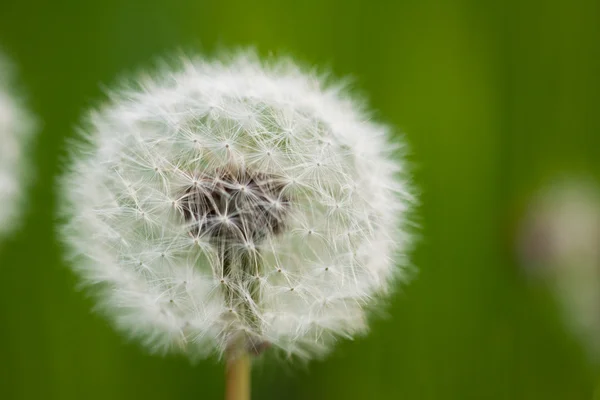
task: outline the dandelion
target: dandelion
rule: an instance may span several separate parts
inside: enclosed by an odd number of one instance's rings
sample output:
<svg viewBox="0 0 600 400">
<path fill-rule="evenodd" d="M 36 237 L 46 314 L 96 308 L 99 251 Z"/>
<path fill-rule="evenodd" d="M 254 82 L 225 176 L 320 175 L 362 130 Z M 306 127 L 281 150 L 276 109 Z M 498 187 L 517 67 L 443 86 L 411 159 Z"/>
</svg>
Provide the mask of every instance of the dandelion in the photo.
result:
<svg viewBox="0 0 600 400">
<path fill-rule="evenodd" d="M 0 56 L 0 239 L 16 229 L 24 201 L 23 196 L 23 191 L 29 181 L 29 176 L 26 165 L 25 159 L 27 155 L 25 149 L 33 131 L 33 124 L 31 116 L 24 110 L 21 99 L 14 95 L 11 84 L 12 72 L 7 61 Z"/>
<path fill-rule="evenodd" d="M 557 182 L 542 191 L 533 199 L 523 220 L 519 237 L 519 250 L 522 261 L 530 275 L 548 284 L 555 294 L 561 309 L 566 325 L 581 342 L 592 358 L 596 361 L 600 359 L 600 189 L 595 181 L 590 179 L 577 177 L 570 177 Z"/>
<path fill-rule="evenodd" d="M 370 117 L 342 86 L 326 84 L 321 76 L 301 70 L 288 60 L 261 62 L 253 53 L 240 53 L 224 61 L 186 60 L 176 69 L 165 67 L 152 76 L 143 76 L 135 83 L 112 93 L 108 104 L 90 113 L 79 149 L 73 151 L 71 168 L 62 179 L 62 236 L 74 259 L 72 264 L 85 283 L 96 288 L 99 305 L 120 331 L 143 342 L 153 353 L 182 352 L 194 360 L 215 353 L 227 357 L 232 382 L 242 382 L 248 354 L 257 354 L 270 347 L 288 356 L 304 359 L 325 355 L 337 337 L 352 337 L 367 330 L 366 320 L 368 307 L 403 274 L 409 238 L 405 221 L 412 199 L 402 162 L 393 154 L 400 148 L 389 141 L 388 127 L 371 121 Z"/>
</svg>

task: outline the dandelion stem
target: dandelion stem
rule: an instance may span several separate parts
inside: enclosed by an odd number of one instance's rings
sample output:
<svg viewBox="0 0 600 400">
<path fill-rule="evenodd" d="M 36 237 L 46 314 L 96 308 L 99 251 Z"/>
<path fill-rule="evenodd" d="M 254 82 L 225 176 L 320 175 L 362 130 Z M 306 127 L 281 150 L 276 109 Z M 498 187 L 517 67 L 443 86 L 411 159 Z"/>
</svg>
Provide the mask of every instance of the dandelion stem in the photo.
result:
<svg viewBox="0 0 600 400">
<path fill-rule="evenodd" d="M 250 400 L 250 375 L 251 366 L 249 354 L 246 352 L 240 354 L 236 352 L 227 362 L 226 369 L 226 387 L 225 400 Z"/>
</svg>

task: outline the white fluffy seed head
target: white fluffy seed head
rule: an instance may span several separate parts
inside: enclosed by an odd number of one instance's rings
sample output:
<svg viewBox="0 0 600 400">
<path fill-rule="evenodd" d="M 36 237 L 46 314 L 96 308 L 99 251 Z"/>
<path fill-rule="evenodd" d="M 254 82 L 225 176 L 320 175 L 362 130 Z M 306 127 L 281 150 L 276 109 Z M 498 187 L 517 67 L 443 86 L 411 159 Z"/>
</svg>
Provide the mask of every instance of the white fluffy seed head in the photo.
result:
<svg viewBox="0 0 600 400">
<path fill-rule="evenodd" d="M 588 177 L 568 176 L 557 180 L 539 193 L 531 202 L 521 223 L 518 244 L 523 265 L 531 276 L 547 283 L 553 289 L 562 309 L 565 322 L 586 348 L 596 362 L 600 361 L 600 188 L 596 182 Z"/>
<path fill-rule="evenodd" d="M 337 336 L 351 337 L 366 331 L 366 310 L 376 296 L 387 292 L 395 278 L 401 277 L 409 239 L 404 227 L 412 199 L 404 174 L 404 164 L 391 154 L 400 147 L 389 142 L 387 126 L 372 122 L 369 115 L 339 86 L 325 85 L 321 76 L 301 70 L 288 60 L 263 63 L 252 53 L 240 53 L 222 62 L 188 58 L 177 69 L 165 68 L 113 93 L 107 105 L 89 114 L 82 146 L 74 152 L 70 171 L 62 178 L 63 239 L 75 258 L 73 266 L 87 284 L 97 287 L 101 309 L 126 333 L 141 340 L 155 352 L 180 351 L 194 358 L 222 352 L 241 340 L 248 350 L 259 350 L 268 346 L 283 350 L 286 354 L 307 358 L 324 354 Z"/>
<path fill-rule="evenodd" d="M 32 118 L 23 108 L 22 100 L 14 94 L 12 79 L 13 75 L 8 63 L 0 54 L 0 239 L 16 228 L 24 204 L 23 191 L 29 181 L 29 175 L 27 165 L 27 146 L 30 140 L 34 126 Z"/>
</svg>

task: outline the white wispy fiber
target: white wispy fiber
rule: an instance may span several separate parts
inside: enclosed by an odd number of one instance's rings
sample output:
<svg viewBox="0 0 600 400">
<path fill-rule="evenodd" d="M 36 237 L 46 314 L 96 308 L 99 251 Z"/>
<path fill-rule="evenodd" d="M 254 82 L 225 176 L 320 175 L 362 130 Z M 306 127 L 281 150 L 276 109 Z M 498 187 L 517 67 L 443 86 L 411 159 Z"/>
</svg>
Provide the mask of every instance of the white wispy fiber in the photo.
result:
<svg viewBox="0 0 600 400">
<path fill-rule="evenodd" d="M 301 70 L 289 60 L 262 62 L 250 51 L 218 61 L 186 59 L 176 68 L 165 66 L 154 74 L 139 76 L 136 82 L 113 92 L 105 105 L 89 114 L 80 146 L 73 153 L 69 172 L 62 177 L 62 238 L 75 258 L 71 264 L 87 284 L 97 288 L 99 305 L 121 331 L 140 340 L 154 352 L 180 351 L 193 358 L 222 353 L 235 343 L 257 353 L 268 346 L 283 350 L 286 355 L 308 358 L 325 354 L 335 337 L 351 337 L 367 330 L 366 317 L 368 306 L 403 275 L 409 236 L 404 229 L 412 198 L 397 151 L 403 147 L 390 143 L 388 126 L 372 122 L 369 114 L 340 86 L 326 84 L 320 75 Z"/>
<path fill-rule="evenodd" d="M 29 142 L 33 132 L 34 123 L 32 118 L 24 108 L 21 98 L 16 95 L 13 89 L 13 73 L 8 61 L 0 55 L 0 240 L 18 227 L 20 217 L 25 203 L 23 193 L 31 179 L 28 168 L 28 156 L 26 147 Z"/>
</svg>

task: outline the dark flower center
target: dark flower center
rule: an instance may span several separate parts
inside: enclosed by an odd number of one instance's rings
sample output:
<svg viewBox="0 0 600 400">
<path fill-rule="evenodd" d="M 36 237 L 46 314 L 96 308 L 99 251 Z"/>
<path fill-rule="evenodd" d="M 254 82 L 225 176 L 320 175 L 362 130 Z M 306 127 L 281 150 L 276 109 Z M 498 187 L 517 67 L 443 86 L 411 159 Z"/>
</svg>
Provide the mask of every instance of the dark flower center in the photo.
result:
<svg viewBox="0 0 600 400">
<path fill-rule="evenodd" d="M 256 244 L 269 235 L 276 235 L 284 229 L 284 220 L 290 205 L 289 199 L 283 194 L 285 185 L 283 180 L 274 175 L 244 170 L 218 170 L 212 175 L 203 175 L 198 178 L 193 185 L 187 188 L 183 197 L 181 206 L 185 220 L 193 224 L 190 231 L 193 235 L 204 234 L 208 236 L 213 240 L 222 244 L 244 244 L 251 245 Z"/>
</svg>

